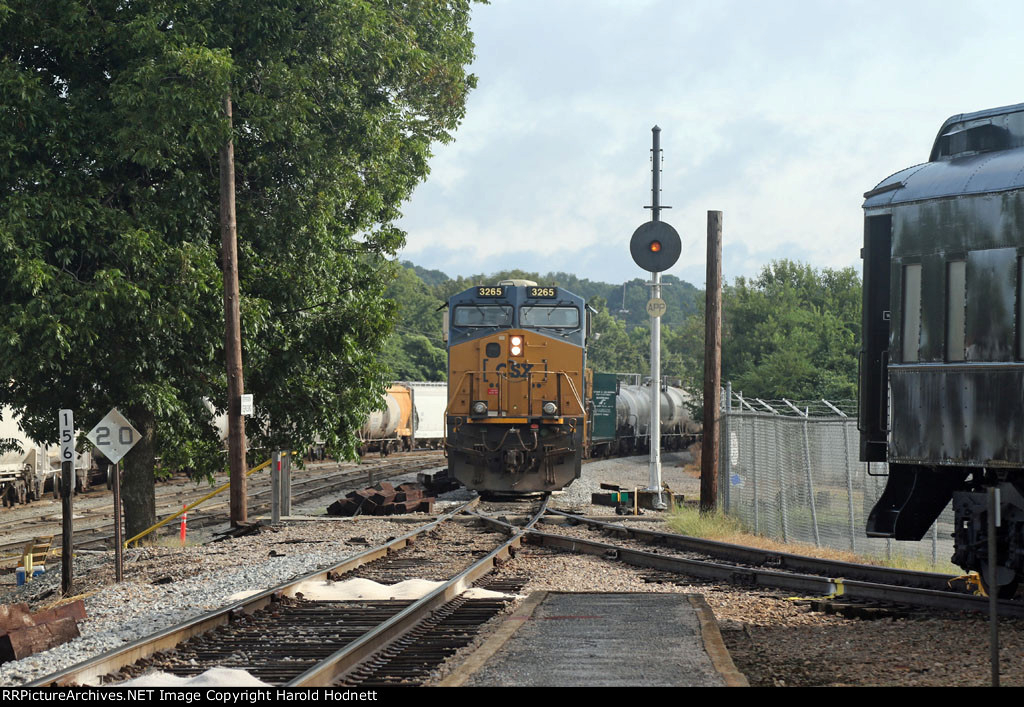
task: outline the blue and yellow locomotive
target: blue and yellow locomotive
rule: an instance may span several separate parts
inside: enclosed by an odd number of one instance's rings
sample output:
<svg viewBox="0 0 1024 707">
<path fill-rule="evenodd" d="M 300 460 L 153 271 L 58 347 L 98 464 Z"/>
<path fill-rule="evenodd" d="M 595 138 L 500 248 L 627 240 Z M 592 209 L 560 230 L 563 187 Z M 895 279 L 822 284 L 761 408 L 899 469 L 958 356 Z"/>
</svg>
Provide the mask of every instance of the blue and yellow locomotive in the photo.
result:
<svg viewBox="0 0 1024 707">
<path fill-rule="evenodd" d="M 511 280 L 492 286 L 473 287 L 450 297 L 446 323 L 449 359 L 449 381 L 445 446 L 450 474 L 469 488 L 498 493 L 532 493 L 559 490 L 580 476 L 586 441 L 585 353 L 590 320 L 584 299 L 561 288 L 541 286 L 529 281 Z"/>
</svg>

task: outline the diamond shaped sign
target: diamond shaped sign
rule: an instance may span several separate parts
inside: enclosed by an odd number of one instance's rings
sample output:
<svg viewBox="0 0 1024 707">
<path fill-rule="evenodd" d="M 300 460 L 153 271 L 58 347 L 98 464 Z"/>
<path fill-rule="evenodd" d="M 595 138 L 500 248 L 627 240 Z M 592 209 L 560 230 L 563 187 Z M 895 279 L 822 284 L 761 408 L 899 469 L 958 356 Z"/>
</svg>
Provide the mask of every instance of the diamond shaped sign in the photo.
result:
<svg viewBox="0 0 1024 707">
<path fill-rule="evenodd" d="M 113 463 L 117 464 L 139 440 L 140 435 L 131 424 L 115 407 L 88 433 L 87 438 Z"/>
</svg>

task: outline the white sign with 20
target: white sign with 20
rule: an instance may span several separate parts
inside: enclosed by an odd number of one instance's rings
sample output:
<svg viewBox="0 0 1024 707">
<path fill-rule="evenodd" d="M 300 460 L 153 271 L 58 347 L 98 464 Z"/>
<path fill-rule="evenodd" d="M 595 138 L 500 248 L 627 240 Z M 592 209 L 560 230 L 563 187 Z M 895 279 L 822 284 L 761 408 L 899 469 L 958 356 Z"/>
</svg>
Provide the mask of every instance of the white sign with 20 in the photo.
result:
<svg viewBox="0 0 1024 707">
<path fill-rule="evenodd" d="M 113 464 L 119 462 L 130 449 L 139 441 L 140 435 L 130 423 L 115 407 L 88 433 L 87 437 Z"/>
</svg>

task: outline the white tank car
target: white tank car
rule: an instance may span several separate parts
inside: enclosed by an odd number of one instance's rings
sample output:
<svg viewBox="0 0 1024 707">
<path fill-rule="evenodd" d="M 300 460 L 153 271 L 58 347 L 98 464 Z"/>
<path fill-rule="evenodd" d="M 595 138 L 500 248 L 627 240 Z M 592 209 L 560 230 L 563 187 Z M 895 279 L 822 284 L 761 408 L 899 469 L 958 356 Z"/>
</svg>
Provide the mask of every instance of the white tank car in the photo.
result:
<svg viewBox="0 0 1024 707">
<path fill-rule="evenodd" d="M 621 384 L 616 399 L 616 421 L 617 435 L 620 446 L 625 452 L 646 448 L 649 442 L 651 415 L 650 387 L 649 383 L 642 385 L 633 385 Z M 700 428 L 692 419 L 687 403 L 692 398 L 691 394 L 680 388 L 668 386 L 662 390 L 660 397 L 660 423 L 663 445 L 666 449 L 678 448 L 689 442 L 689 438 L 696 434 Z"/>
</svg>

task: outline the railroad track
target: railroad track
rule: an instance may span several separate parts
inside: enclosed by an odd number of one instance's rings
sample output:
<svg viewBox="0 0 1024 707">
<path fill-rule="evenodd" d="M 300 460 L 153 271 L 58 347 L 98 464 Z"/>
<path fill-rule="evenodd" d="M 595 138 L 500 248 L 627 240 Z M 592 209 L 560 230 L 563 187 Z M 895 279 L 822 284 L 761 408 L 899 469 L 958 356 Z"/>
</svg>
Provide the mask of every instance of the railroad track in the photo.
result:
<svg viewBox="0 0 1024 707">
<path fill-rule="evenodd" d="M 750 548 L 674 534 L 631 528 L 558 511 L 549 511 L 550 515 L 590 528 L 595 535 L 627 538 L 632 544 L 617 544 L 584 537 L 530 529 L 525 542 L 559 550 L 590 554 L 675 576 L 681 575 L 742 586 L 781 589 L 836 606 L 842 605 L 901 608 L 907 607 L 958 612 L 989 612 L 989 598 L 949 589 L 950 576 L 839 562 Z M 1024 618 L 1024 601 L 999 600 L 998 605 L 999 616 Z M 637 544 L 655 546 L 659 552 L 637 549 Z M 491 518 L 484 521 L 495 527 L 502 526 L 503 521 Z M 681 551 L 689 556 L 667 554 L 668 550 Z"/>
<path fill-rule="evenodd" d="M 477 628 L 504 609 L 512 598 L 466 598 L 462 592 L 472 586 L 517 590 L 525 580 L 507 579 L 501 584 L 488 583 L 487 574 L 511 558 L 527 530 L 504 527 L 480 540 L 480 531 L 462 527 L 453 520 L 479 503 L 476 499 L 407 534 L 328 569 L 305 576 L 31 683 L 32 686 L 88 684 L 118 681 L 152 668 L 187 676 L 214 667 L 243 667 L 255 676 L 273 685 L 296 686 L 419 684 L 442 660 L 472 639 Z M 461 554 L 463 567 L 447 574 L 438 586 L 416 600 L 368 600 L 348 601 L 308 598 L 312 586 L 334 585 L 354 577 L 392 585 L 396 579 L 430 576 L 430 566 L 415 550 L 433 533 L 457 531 L 475 536 L 446 544 L 445 555 Z M 530 522 L 536 522 L 548 505 L 546 496 Z"/>
<path fill-rule="evenodd" d="M 292 485 L 292 501 L 294 505 L 326 497 L 337 492 L 367 485 L 398 476 L 437 467 L 444 463 L 439 451 L 396 454 L 385 458 L 368 460 L 359 464 L 330 462 L 306 464 L 305 470 L 293 470 Z M 61 516 L 49 513 L 42 517 L 5 521 L 0 512 L 0 532 L 8 540 L 0 544 L 0 557 L 13 557 L 19 554 L 26 542 L 36 536 L 54 536 L 54 549 L 60 546 Z M 75 510 L 75 549 L 109 549 L 113 540 L 113 503 Z M 163 518 L 179 512 L 183 506 L 205 496 L 211 489 L 189 482 L 189 487 L 157 485 L 157 518 Z M 192 530 L 226 523 L 228 502 L 212 499 L 209 503 L 189 512 L 188 525 Z M 269 474 L 258 473 L 249 478 L 249 513 L 257 515 L 269 513 L 271 492 Z"/>
</svg>

